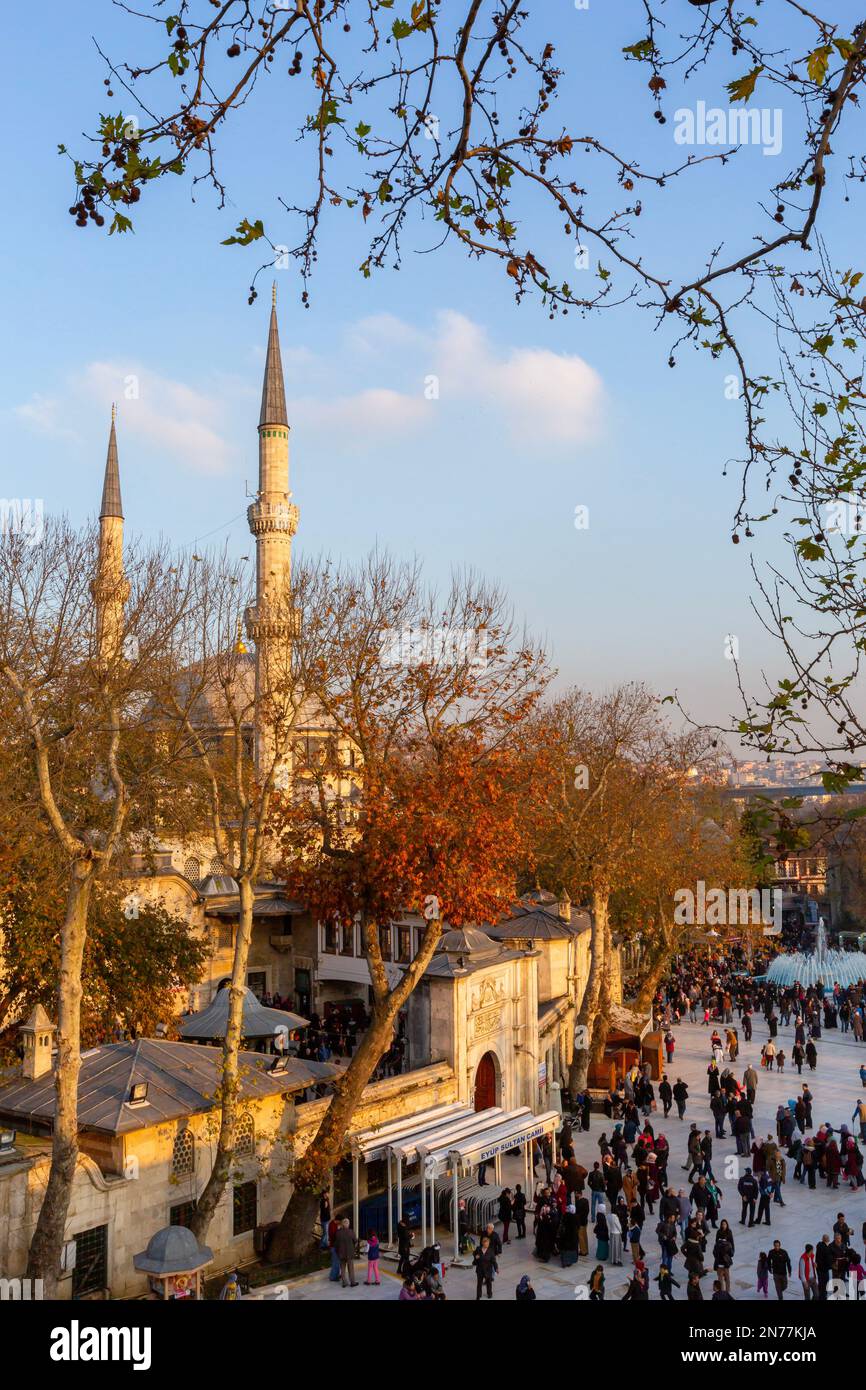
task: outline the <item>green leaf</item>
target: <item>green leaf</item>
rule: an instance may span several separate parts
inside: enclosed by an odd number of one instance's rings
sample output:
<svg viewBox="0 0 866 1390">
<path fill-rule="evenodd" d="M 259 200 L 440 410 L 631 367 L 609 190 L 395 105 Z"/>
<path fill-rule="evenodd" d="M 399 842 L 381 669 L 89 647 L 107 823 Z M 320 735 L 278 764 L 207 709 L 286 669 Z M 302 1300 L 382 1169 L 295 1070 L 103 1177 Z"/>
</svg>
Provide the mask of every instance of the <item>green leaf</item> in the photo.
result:
<svg viewBox="0 0 866 1390">
<path fill-rule="evenodd" d="M 763 66 L 758 66 L 742 77 L 728 84 L 727 89 L 732 101 L 748 101 L 753 94 L 758 76 L 764 71 Z"/>
<path fill-rule="evenodd" d="M 807 62 L 807 70 L 809 78 L 818 85 L 822 85 L 827 75 L 831 47 L 829 45 L 818 48 L 809 55 Z"/>
<path fill-rule="evenodd" d="M 651 39 L 647 37 L 634 44 L 627 46 L 622 49 L 623 53 L 630 57 L 640 61 L 647 60 L 652 56 L 653 50 L 653 43 Z"/>
<path fill-rule="evenodd" d="M 222 245 L 239 245 L 246 246 L 259 239 L 264 235 L 263 223 L 260 219 L 252 224 L 245 218 L 238 226 L 236 230 L 237 234 L 223 241 Z"/>
</svg>

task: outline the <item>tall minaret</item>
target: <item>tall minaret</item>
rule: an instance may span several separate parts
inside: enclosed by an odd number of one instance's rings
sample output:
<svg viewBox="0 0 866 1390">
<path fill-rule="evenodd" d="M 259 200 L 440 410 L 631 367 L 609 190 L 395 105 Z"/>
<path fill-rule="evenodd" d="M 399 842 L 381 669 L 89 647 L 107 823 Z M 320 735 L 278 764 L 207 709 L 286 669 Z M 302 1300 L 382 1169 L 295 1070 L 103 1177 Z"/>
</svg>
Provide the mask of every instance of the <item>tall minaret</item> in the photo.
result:
<svg viewBox="0 0 866 1390">
<path fill-rule="evenodd" d="M 122 650 L 124 624 L 124 606 L 129 594 L 129 585 L 125 577 L 123 562 L 123 515 L 121 498 L 116 431 L 116 407 L 112 406 L 111 424 L 99 521 L 99 545 L 96 577 L 91 587 L 96 609 L 98 653 L 101 660 L 108 665 Z"/>
<path fill-rule="evenodd" d="M 288 685 L 294 617 L 289 600 L 291 569 L 291 541 L 297 529 L 299 514 L 297 506 L 290 501 L 289 478 L 289 432 L 276 310 L 276 287 L 274 283 L 259 425 L 259 482 L 256 500 L 248 509 L 249 528 L 256 541 L 256 604 L 246 611 L 246 630 L 256 646 L 256 770 L 262 779 L 273 765 L 276 728 Z"/>
</svg>

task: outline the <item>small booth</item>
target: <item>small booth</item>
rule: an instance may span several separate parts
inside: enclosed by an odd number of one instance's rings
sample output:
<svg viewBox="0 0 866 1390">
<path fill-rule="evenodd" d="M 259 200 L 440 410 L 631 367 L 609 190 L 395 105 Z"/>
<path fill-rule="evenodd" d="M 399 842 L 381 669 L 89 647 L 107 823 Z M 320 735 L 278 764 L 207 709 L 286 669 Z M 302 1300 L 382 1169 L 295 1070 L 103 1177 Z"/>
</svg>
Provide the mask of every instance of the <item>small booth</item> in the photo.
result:
<svg viewBox="0 0 866 1390">
<path fill-rule="evenodd" d="M 147 1273 L 151 1296 L 161 1300 L 189 1300 L 196 1301 L 201 1299 L 201 1271 L 214 1259 L 212 1249 L 199 1245 L 191 1230 L 182 1226 L 169 1226 L 158 1231 L 151 1238 L 145 1251 L 132 1257 L 135 1270 Z"/>
<path fill-rule="evenodd" d="M 590 1088 L 609 1092 L 615 1088 L 617 1078 L 621 1078 L 633 1065 L 649 1062 L 651 1075 L 655 1080 L 660 1077 L 663 1065 L 663 1034 L 651 1032 L 651 1019 L 621 1005 L 612 1004 L 609 1011 L 609 1023 L 602 1060 L 590 1064 L 588 1079 Z"/>
</svg>

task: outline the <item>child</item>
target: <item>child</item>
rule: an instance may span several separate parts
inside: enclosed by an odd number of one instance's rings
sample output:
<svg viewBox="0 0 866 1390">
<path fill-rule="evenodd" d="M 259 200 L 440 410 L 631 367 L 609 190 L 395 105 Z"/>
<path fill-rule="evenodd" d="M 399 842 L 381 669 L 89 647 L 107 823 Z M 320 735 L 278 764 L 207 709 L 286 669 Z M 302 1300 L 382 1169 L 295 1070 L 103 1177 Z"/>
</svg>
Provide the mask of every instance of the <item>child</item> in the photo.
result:
<svg viewBox="0 0 866 1390">
<path fill-rule="evenodd" d="M 767 1298 L 768 1294 L 769 1266 L 766 1252 L 761 1252 L 758 1257 L 757 1272 L 757 1291 Z"/>
<path fill-rule="evenodd" d="M 783 1074 L 785 1059 L 785 1055 L 784 1051 L 780 1049 L 776 1056 L 776 1067 L 779 1074 Z"/>
<path fill-rule="evenodd" d="M 380 1285 L 379 1267 L 380 1245 L 376 1232 L 372 1231 L 368 1236 L 367 1245 L 367 1259 L 368 1263 L 366 1285 Z"/>
</svg>

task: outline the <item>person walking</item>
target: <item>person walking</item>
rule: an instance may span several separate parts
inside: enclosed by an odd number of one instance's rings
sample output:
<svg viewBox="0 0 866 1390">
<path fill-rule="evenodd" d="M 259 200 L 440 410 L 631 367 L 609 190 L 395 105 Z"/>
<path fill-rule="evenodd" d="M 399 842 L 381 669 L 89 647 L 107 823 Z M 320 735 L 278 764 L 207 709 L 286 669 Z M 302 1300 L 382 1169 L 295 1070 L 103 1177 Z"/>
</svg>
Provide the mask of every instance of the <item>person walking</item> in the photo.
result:
<svg viewBox="0 0 866 1390">
<path fill-rule="evenodd" d="M 407 1274 L 412 1241 L 412 1232 L 405 1217 L 401 1217 L 397 1226 L 397 1242 L 398 1254 L 397 1273 L 403 1275 Z"/>
<path fill-rule="evenodd" d="M 818 1301 L 818 1282 L 814 1249 L 812 1244 L 807 1243 L 798 1263 L 798 1274 L 804 1294 L 804 1301 Z"/>
<path fill-rule="evenodd" d="M 526 1237 L 526 1212 L 527 1202 L 526 1195 L 523 1191 L 521 1184 L 516 1184 L 512 1202 L 512 1206 L 517 1238 L 522 1239 Z"/>
<path fill-rule="evenodd" d="M 611 1211 L 608 1217 L 608 1227 L 610 1247 L 610 1261 L 613 1266 L 622 1266 L 623 1242 L 623 1236 L 621 1222 L 615 1212 Z"/>
<path fill-rule="evenodd" d="M 380 1285 L 379 1259 L 380 1255 L 380 1244 L 376 1231 L 371 1231 L 367 1239 L 367 1277 L 365 1282 L 367 1286 L 372 1284 Z"/>
<path fill-rule="evenodd" d="M 825 1233 L 822 1237 L 815 1252 L 815 1266 L 819 1301 L 827 1301 L 827 1287 L 832 1273 L 833 1263 L 833 1253 L 829 1235 Z"/>
<path fill-rule="evenodd" d="M 340 1275 L 342 1287 L 356 1287 L 354 1263 L 356 1239 L 348 1218 L 344 1218 L 341 1222 L 335 1236 L 335 1251 L 340 1263 Z"/>
<path fill-rule="evenodd" d="M 763 1294 L 764 1299 L 768 1297 L 769 1277 L 769 1266 L 767 1252 L 760 1252 L 757 1264 L 757 1281 L 756 1285 L 758 1294 Z"/>
<path fill-rule="evenodd" d="M 473 1258 L 473 1264 L 475 1269 L 477 1285 L 476 1301 L 480 1301 L 482 1297 L 482 1287 L 486 1288 L 487 1298 L 492 1300 L 493 1294 L 493 1283 L 498 1271 L 498 1264 L 493 1247 L 488 1237 L 484 1234 Z"/>
<path fill-rule="evenodd" d="M 663 1074 L 658 1090 L 659 1098 L 663 1107 L 663 1116 L 666 1120 L 673 1105 L 673 1091 L 669 1080 L 667 1074 Z"/>
<path fill-rule="evenodd" d="M 730 1271 L 733 1264 L 735 1249 L 734 1239 L 729 1224 L 726 1219 L 722 1219 L 716 1238 L 713 1251 L 713 1267 L 720 1285 L 726 1292 L 730 1293 Z"/>
<path fill-rule="evenodd" d="M 773 1242 L 773 1246 L 767 1255 L 769 1270 L 772 1275 L 778 1300 L 782 1302 L 791 1272 L 791 1263 L 789 1255 L 782 1247 L 778 1239 Z"/>
<path fill-rule="evenodd" d="M 498 1216 L 503 1228 L 502 1235 L 502 1244 L 510 1244 L 510 1227 L 514 1212 L 511 1188 L 505 1188 L 502 1192 L 499 1199 Z"/>
<path fill-rule="evenodd" d="M 738 1183 L 738 1190 L 742 1203 L 740 1224 L 752 1228 L 755 1224 L 755 1212 L 756 1204 L 759 1194 L 759 1185 L 753 1174 L 751 1167 L 747 1167 L 745 1173 Z"/>
<path fill-rule="evenodd" d="M 674 1301 L 674 1296 L 672 1291 L 673 1287 L 680 1287 L 679 1282 L 673 1278 L 670 1266 L 662 1264 L 658 1274 L 655 1278 L 659 1288 L 660 1301 Z"/>
<path fill-rule="evenodd" d="M 756 1226 L 762 1224 L 771 1225 L 770 1206 L 773 1195 L 774 1185 L 765 1169 L 761 1174 L 758 1184 L 759 1192 L 758 1207 L 755 1222 Z"/>
<path fill-rule="evenodd" d="M 743 1082 L 749 1102 L 753 1107 L 754 1105 L 759 1079 L 758 1074 L 751 1062 L 744 1072 Z"/>
<path fill-rule="evenodd" d="M 677 1108 L 678 1118 L 683 1121 L 688 1097 L 688 1087 L 681 1077 L 678 1077 L 676 1083 L 672 1089 L 673 1098 Z"/>
</svg>

